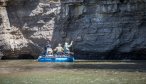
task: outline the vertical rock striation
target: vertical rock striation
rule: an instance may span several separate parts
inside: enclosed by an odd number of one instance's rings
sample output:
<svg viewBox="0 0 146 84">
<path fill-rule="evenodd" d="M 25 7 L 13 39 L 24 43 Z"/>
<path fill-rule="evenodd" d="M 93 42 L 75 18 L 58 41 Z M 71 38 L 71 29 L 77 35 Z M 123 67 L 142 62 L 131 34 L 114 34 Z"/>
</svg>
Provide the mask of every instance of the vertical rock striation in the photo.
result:
<svg viewBox="0 0 146 84">
<path fill-rule="evenodd" d="M 8 51 L 1 48 L 1 49 L 5 51 L 3 53 L 9 58 L 11 58 L 13 54 L 14 57 L 23 56 L 20 54 L 25 54 L 38 55 L 42 50 L 43 52 L 43 48 L 48 42 L 49 44 L 52 38 L 52 33 L 54 29 L 55 26 L 54 26 L 56 18 L 56 17 L 60 11 L 60 2 L 57 0 L 7 0 L 7 3 L 5 0 L 6 5 L 1 5 L 2 10 L 1 8 L 0 10 L 2 22 L 1 23 L 1 27 L 2 31 L 6 37 L 3 36 L 1 36 L 5 38 L 1 41 L 0 42 L 5 43 L 7 43 L 5 47 L 9 46 L 8 49 Z M 2 46 L 1 44 L 0 46 Z M 2 42 L 3 41 L 5 42 Z"/>
<path fill-rule="evenodd" d="M 9 33 L 8 35 L 9 31 L 8 30 L 10 27 L 8 15 L 6 9 L 5 5 L 6 7 L 6 1 L 8 0 L 1 0 L 0 3 L 0 59 L 3 55 L 4 57 L 4 51 L 6 51 L 10 49 L 10 45 L 8 41 L 9 37 Z"/>
<path fill-rule="evenodd" d="M 59 36 L 54 36 L 54 39 L 59 39 L 63 42 L 67 40 L 70 41 L 70 40 L 74 40 L 74 50 L 81 52 L 80 54 L 84 52 L 91 53 L 92 56 L 99 56 L 103 57 L 100 55 L 106 56 L 102 58 L 107 58 L 111 56 L 115 56 L 120 55 L 118 56 L 128 55 L 132 57 L 133 55 L 142 56 L 146 55 L 146 53 L 144 53 L 146 49 L 146 1 L 144 0 L 62 0 L 61 12 L 60 19 L 59 27 L 57 27 L 55 33 Z"/>
</svg>

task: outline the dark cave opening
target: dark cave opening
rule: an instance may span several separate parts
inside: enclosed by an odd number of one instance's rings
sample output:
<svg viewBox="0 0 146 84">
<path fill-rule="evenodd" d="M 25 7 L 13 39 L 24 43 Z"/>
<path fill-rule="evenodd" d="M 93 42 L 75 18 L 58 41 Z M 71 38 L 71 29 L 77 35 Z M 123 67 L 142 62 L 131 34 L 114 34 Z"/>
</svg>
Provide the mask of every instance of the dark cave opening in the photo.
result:
<svg viewBox="0 0 146 84">
<path fill-rule="evenodd" d="M 18 54 L 20 55 L 13 57 L 7 56 L 3 56 L 2 55 L 1 60 L 13 60 L 26 59 L 35 59 L 35 56 L 34 56 L 30 54 Z"/>
<path fill-rule="evenodd" d="M 21 54 L 16 58 L 19 59 L 34 59 L 34 56 L 30 54 Z"/>
<path fill-rule="evenodd" d="M 2 60 L 4 60 L 9 59 L 5 56 L 2 56 L 1 59 Z"/>
<path fill-rule="evenodd" d="M 2 1 L 1 3 L 0 1 L 0 5 L 3 5 Z"/>
<path fill-rule="evenodd" d="M 81 59 L 86 60 L 146 60 L 146 52 L 145 54 L 146 50 L 146 49 L 141 49 L 143 50 L 134 50 L 130 52 L 125 53 L 127 52 L 119 52 L 115 50 L 108 52 L 100 52 L 96 53 L 94 52 L 90 52 L 78 51 L 80 50 L 75 51 L 75 54 L 74 55 L 75 59 L 79 59 L 83 60 Z"/>
<path fill-rule="evenodd" d="M 124 3 L 125 0 L 120 0 L 121 3 Z"/>
</svg>

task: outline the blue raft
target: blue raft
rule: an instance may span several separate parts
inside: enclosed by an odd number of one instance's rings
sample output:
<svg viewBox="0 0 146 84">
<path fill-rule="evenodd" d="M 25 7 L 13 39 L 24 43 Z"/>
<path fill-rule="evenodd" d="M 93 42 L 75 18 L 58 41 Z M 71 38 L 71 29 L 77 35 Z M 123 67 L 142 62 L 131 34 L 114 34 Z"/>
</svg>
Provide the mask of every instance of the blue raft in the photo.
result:
<svg viewBox="0 0 146 84">
<path fill-rule="evenodd" d="M 38 62 L 74 62 L 74 57 L 68 56 L 59 56 L 61 57 L 57 56 L 59 57 L 40 57 L 38 58 Z"/>
</svg>

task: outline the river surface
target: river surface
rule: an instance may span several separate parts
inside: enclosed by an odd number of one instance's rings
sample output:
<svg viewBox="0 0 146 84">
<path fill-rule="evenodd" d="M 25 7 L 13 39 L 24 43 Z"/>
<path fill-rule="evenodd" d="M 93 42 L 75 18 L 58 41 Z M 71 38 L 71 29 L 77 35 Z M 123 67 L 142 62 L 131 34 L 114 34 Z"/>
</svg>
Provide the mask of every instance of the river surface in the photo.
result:
<svg viewBox="0 0 146 84">
<path fill-rule="evenodd" d="M 145 84 L 146 82 L 146 61 L 140 61 L 122 60 L 123 61 L 117 60 L 119 61 L 111 60 L 101 60 L 103 61 L 97 60 L 91 60 L 93 61 L 87 60 L 78 60 L 72 63 L 40 63 L 35 60 L 1 60 L 0 63 L 0 84 L 42 84 L 40 83 L 47 84 Z"/>
</svg>

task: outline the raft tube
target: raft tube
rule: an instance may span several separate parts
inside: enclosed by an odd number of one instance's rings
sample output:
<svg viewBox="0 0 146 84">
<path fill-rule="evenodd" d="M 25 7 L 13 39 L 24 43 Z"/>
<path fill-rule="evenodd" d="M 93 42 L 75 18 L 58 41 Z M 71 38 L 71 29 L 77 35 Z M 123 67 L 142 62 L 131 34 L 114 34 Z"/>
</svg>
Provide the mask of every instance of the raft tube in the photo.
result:
<svg viewBox="0 0 146 84">
<path fill-rule="evenodd" d="M 38 62 L 74 62 L 74 57 L 66 56 L 62 56 L 64 57 L 40 57 L 38 58 Z"/>
</svg>

